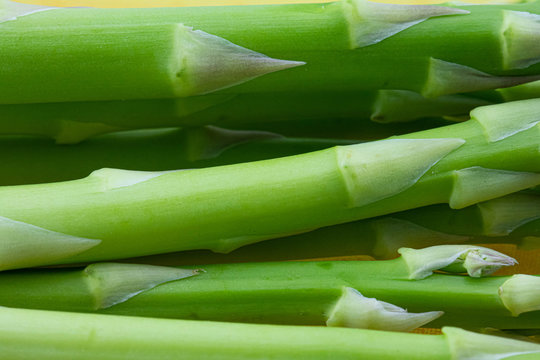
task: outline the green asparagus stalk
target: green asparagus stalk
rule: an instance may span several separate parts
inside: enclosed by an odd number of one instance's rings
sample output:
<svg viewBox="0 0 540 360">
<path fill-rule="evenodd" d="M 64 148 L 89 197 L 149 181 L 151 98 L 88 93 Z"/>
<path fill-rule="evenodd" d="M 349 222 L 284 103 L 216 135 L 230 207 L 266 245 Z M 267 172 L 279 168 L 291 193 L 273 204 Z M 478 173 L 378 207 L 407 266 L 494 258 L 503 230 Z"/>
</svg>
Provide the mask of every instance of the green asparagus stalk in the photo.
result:
<svg viewBox="0 0 540 360">
<path fill-rule="evenodd" d="M 337 225 L 294 236 L 264 241 L 237 249 L 227 254 L 219 254 L 204 250 L 181 252 L 127 259 L 126 262 L 173 266 L 238 262 L 275 261 L 366 256 L 378 259 L 392 259 L 398 256 L 398 249 L 402 247 L 418 248 L 446 244 L 508 244 L 516 246 L 522 250 L 531 250 L 540 249 L 540 197 L 535 194 L 518 193 L 485 202 L 459 210 L 450 210 L 447 205 L 435 205 L 393 214 L 389 216 Z"/>
<path fill-rule="evenodd" d="M 362 358 L 395 359 L 396 354 L 411 360 L 454 359 L 461 360 L 484 357 L 534 359 L 540 350 L 539 345 L 515 340 L 474 333 L 449 327 L 443 329 L 443 335 L 426 335 L 352 329 L 338 329 L 265 325 L 236 324 L 96 315 L 1 308 L 0 313 L 0 349 L 6 358 L 55 360 L 70 359 L 128 359 L 132 360 L 155 359 L 177 359 L 179 355 L 187 359 L 289 359 L 355 359 Z"/>
<path fill-rule="evenodd" d="M 537 2 L 514 5 L 447 7 L 379 4 L 361 0 L 350 0 L 332 3 L 261 6 L 202 7 L 161 9 L 52 9 L 38 12 L 18 8 L 11 2 L 4 2 L 4 21 L 1 25 L 0 50 L 5 56 L 2 63 L 0 95 L 3 103 L 49 102 L 169 97 L 215 93 L 230 94 L 275 91 L 338 91 L 391 89 L 413 91 L 429 97 L 508 87 L 539 79 L 539 54 L 534 44 L 538 38 L 538 14 L 540 10 Z M 209 78 L 205 70 L 218 66 L 219 76 Z M 141 75 L 139 60 L 152 59 Z M 235 58 L 248 58 L 246 66 L 236 66 Z M 295 69 L 283 70 L 247 81 L 263 74 L 303 64 Z M 86 61 L 100 55 L 100 63 Z M 58 48 L 57 52 L 48 51 L 52 46 Z M 16 41 L 24 35 L 25 43 Z M 235 26 L 231 26 L 230 19 L 235 19 Z M 35 57 L 44 60 L 36 64 Z M 213 35 L 202 35 L 201 30 Z M 184 74 L 190 81 L 184 83 Z"/>
<path fill-rule="evenodd" d="M 208 249 L 218 252 L 227 252 L 247 244 L 307 231 L 322 227 L 439 203 L 449 203 L 452 208 L 458 209 L 532 187 L 540 183 L 539 127 L 535 111 L 540 105 L 540 99 L 476 108 L 469 122 L 374 142 L 333 148 L 307 154 L 263 161 L 196 170 L 165 172 L 146 172 L 106 169 L 95 171 L 85 179 L 50 184 L 13 186 L 0 188 L 0 210 L 1 270 L 41 265 L 113 259 L 195 249 Z"/>
<path fill-rule="evenodd" d="M 193 277 L 193 270 L 159 266 L 110 263 L 93 264 L 83 269 L 48 269 L 5 272 L 0 275 L 0 305 L 39 309 L 187 319 L 279 324 L 344 326 L 385 330 L 409 330 L 427 323 L 429 327 L 448 325 L 471 328 L 490 327 L 506 329 L 540 328 L 539 277 L 528 275 L 474 279 L 459 275 L 433 274 L 435 270 L 466 272 L 475 277 L 492 273 L 501 267 L 516 263 L 510 257 L 486 248 L 460 245 L 444 245 L 418 250 L 402 248 L 400 258 L 382 261 L 334 261 L 255 263 L 205 265 L 197 267 L 198 275 Z M 409 313 L 394 307 L 407 308 Z"/>
<path fill-rule="evenodd" d="M 0 148 L 3 170 L 0 174 L 0 185 L 8 185 L 53 182 L 78 179 L 89 175 L 92 171 L 104 168 L 120 168 L 130 170 L 157 171 L 198 168 L 267 159 L 293 155 L 319 150 L 333 146 L 352 144 L 359 141 L 309 138 L 287 138 L 274 133 L 258 131 L 236 131 L 209 126 L 189 129 L 165 129 L 130 131 L 100 136 L 80 144 L 68 146 L 58 146 L 48 139 L 31 137 L 0 137 Z"/>
<path fill-rule="evenodd" d="M 423 128 L 432 128 L 444 123 L 434 118 L 446 115 L 458 115 L 466 114 L 475 107 L 488 104 L 485 100 L 458 95 L 445 96 L 435 99 L 425 99 L 416 93 L 405 91 L 380 90 L 374 91 L 297 92 L 225 95 L 211 95 L 172 99 L 117 101 L 0 105 L 0 134 L 38 135 L 53 138 L 58 143 L 76 143 L 93 136 L 110 132 L 135 129 L 174 127 L 189 127 L 212 124 L 228 128 L 243 129 L 247 128 L 275 131 L 292 136 L 328 136 L 335 133 L 339 137 L 350 136 L 363 138 L 380 138 L 421 129 L 415 124 L 382 125 L 363 120 L 371 119 L 380 122 L 404 122 L 420 118 L 428 118 Z"/>
<path fill-rule="evenodd" d="M 233 44 L 224 39 L 180 24 L 140 25 L 74 26 L 49 27 L 45 30 L 39 27 L 29 27 L 22 31 L 13 31 L 1 25 L 0 51 L 7 56 L 3 58 L 0 75 L 4 86 L 0 90 L 1 103 L 20 103 L 95 100 L 112 100 L 179 97 L 204 94 L 235 85 L 268 73 L 302 65 L 302 62 L 277 60 Z M 36 63 L 36 57 L 41 60 Z"/>
</svg>

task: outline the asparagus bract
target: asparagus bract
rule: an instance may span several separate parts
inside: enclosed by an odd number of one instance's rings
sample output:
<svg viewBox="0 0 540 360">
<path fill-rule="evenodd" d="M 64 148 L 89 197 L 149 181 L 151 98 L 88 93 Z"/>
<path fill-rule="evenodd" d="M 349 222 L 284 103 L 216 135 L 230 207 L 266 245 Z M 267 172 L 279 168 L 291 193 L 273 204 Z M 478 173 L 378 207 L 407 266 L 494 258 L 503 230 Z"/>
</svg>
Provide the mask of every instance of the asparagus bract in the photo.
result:
<svg viewBox="0 0 540 360">
<path fill-rule="evenodd" d="M 277 60 L 233 44 L 222 38 L 179 24 L 129 25 L 58 27 L 50 27 L 45 31 L 41 28 L 27 28 L 24 33 L 2 28 L 0 46 L 2 53 L 9 54 L 2 62 L 0 75 L 3 85 L 0 89 L 1 103 L 21 103 L 67 101 L 159 98 L 199 95 L 235 85 L 264 74 L 304 64 L 300 62 Z M 20 41 L 21 37 L 25 39 L 23 47 Z M 34 62 L 36 57 L 42 60 L 38 63 Z M 42 85 L 35 86 L 36 81 Z"/>
<path fill-rule="evenodd" d="M 430 327 L 453 325 L 471 328 L 491 327 L 506 329 L 533 329 L 539 326 L 538 298 L 533 297 L 534 292 L 523 291 L 513 277 L 489 277 L 477 279 L 459 275 L 435 274 L 420 280 L 410 280 L 415 271 L 403 257 L 394 260 L 378 261 L 326 261 L 226 264 L 197 266 L 198 275 L 148 288 L 147 273 L 167 274 L 181 271 L 181 276 L 190 276 L 192 270 L 179 270 L 172 268 L 143 265 L 106 263 L 89 265 L 86 269 L 49 269 L 6 272 L 0 274 L 0 305 L 40 309 L 82 312 L 93 312 L 139 316 L 260 323 L 309 325 L 354 326 L 392 330 L 407 330 L 427 322 Z M 524 312 L 517 316 L 515 304 L 527 304 L 518 307 Z M 455 270 L 443 264 L 440 258 L 440 269 Z M 405 313 L 395 307 L 407 308 L 410 313 Z M 122 280 L 130 286 L 117 287 Z M 486 262 L 483 267 L 488 270 L 491 265 Z M 362 316 L 366 311 L 371 313 L 370 317 Z M 436 258 L 425 258 L 433 263 Z M 426 253 L 418 250 L 420 257 Z M 461 251 L 461 247 L 456 247 L 455 252 Z"/>
<path fill-rule="evenodd" d="M 101 260 L 203 248 L 219 252 L 227 252 L 246 244 L 307 231 L 321 227 L 448 201 L 452 208 L 460 208 L 536 186 L 540 183 L 539 138 L 540 126 L 536 125 L 524 131 L 521 122 L 514 124 L 509 117 L 504 125 L 494 112 L 491 119 L 485 118 L 483 112 L 468 122 L 380 141 L 334 148 L 286 158 L 197 170 L 165 172 L 144 172 L 107 169 L 96 171 L 85 179 L 60 183 L 6 187 L 0 189 L 0 215 L 2 219 L 1 270 L 26 266 Z M 90 239 L 97 245 L 74 256 L 61 257 L 50 244 L 37 235 L 38 231 L 58 233 L 58 237 L 73 236 L 77 247 L 80 238 Z M 500 131 L 504 128 L 508 136 L 500 140 L 490 140 L 485 133 L 493 125 Z M 29 250 L 38 247 L 47 249 L 41 254 L 25 260 Z M 524 101 L 522 106 L 536 106 L 537 101 Z"/>
<path fill-rule="evenodd" d="M 528 43 L 535 43 L 538 33 L 518 30 L 522 12 L 539 13 L 536 2 L 518 5 L 454 7 L 387 5 L 358 0 L 321 4 L 301 4 L 266 6 L 204 7 L 159 9 L 55 9 L 29 14 L 1 24 L 2 32 L 0 42 L 9 58 L 20 58 L 26 47 L 15 46 L 9 34 L 27 34 L 49 28 L 51 32 L 58 24 L 76 31 L 66 31 L 65 42 L 72 42 L 78 28 L 117 26 L 134 26 L 168 24 L 182 24 L 212 34 L 244 48 L 273 58 L 305 62 L 306 66 L 265 76 L 225 90 L 220 93 L 244 93 L 274 91 L 321 91 L 378 90 L 382 89 L 409 90 L 428 96 L 435 96 L 508 87 L 539 79 L 538 55 Z M 3 91 L 3 103 L 16 102 L 72 101 L 76 95 L 61 90 L 68 85 L 50 80 L 48 92 L 36 90 L 35 79 L 28 76 L 19 78 L 17 95 Z M 52 74 L 46 63 L 38 67 L 33 62 L 32 72 Z M 203 81 L 198 83 L 206 93 L 224 86 L 209 86 Z M 88 89 L 86 100 L 106 95 Z M 278 62 L 273 70 L 300 64 Z M 176 96 L 178 92 L 167 90 L 164 96 Z M 35 57 L 40 47 L 36 45 L 32 47 Z M 13 82 L 6 79 L 1 83 L 6 87 Z M 523 62 L 534 64 L 523 69 Z M 230 19 L 235 19 L 235 26 L 230 26 Z M 394 66 L 397 58 L 402 66 Z M 208 57 L 199 57 L 204 64 Z M 227 81 L 225 85 L 232 85 L 235 81 Z M 9 72 L 13 76 L 22 71 Z M 131 94 L 136 98 L 144 94 Z M 180 95 L 192 94 L 181 91 Z M 57 86 L 58 91 L 49 91 Z"/>
<path fill-rule="evenodd" d="M 454 328 L 443 328 L 443 335 L 425 335 L 353 329 L 234 324 L 95 315 L 1 308 L 0 313 L 1 334 L 0 351 L 7 357 L 23 359 L 93 359 L 97 358 L 104 359 L 177 359 L 179 354 L 186 358 L 207 359 L 265 359 L 271 356 L 276 359 L 353 359 L 362 358 L 395 359 L 396 353 L 411 360 L 446 359 L 464 360 L 489 356 L 503 358 L 530 354 L 536 357 L 540 349 L 539 345 L 515 340 L 473 333 Z"/>
</svg>

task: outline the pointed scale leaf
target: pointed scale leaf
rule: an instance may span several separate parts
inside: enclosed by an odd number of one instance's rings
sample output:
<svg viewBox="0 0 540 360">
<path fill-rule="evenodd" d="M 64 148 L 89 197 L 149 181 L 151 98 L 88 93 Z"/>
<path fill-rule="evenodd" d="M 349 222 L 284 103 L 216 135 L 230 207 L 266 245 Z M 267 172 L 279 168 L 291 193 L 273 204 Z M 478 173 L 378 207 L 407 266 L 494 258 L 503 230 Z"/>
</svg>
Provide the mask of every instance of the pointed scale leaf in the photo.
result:
<svg viewBox="0 0 540 360">
<path fill-rule="evenodd" d="M 502 88 L 518 85 L 534 81 L 539 80 L 540 76 L 536 75 L 526 76 L 497 76 L 491 75 L 470 67 L 433 58 L 430 61 L 427 80 L 422 91 L 422 95 L 428 98 L 433 98 L 445 95 Z"/>
<path fill-rule="evenodd" d="M 469 11 L 448 7 L 428 5 L 410 5 L 388 4 L 373 2 L 365 0 L 349 0 L 343 2 L 344 12 L 350 28 L 351 46 L 353 49 L 367 46 L 375 44 L 379 42 L 428 19 L 434 17 L 449 15 L 458 15 L 469 14 Z"/>
<path fill-rule="evenodd" d="M 176 73 L 178 82 L 176 96 L 187 96 L 197 94 L 204 94 L 223 89 L 240 84 L 260 76 L 273 72 L 304 65 L 305 62 L 274 59 L 264 55 L 234 44 L 220 37 L 209 34 L 199 30 L 184 27 L 180 36 L 179 55 L 179 68 Z"/>
<path fill-rule="evenodd" d="M 540 184 L 540 174 L 534 173 L 509 171 L 494 169 L 488 169 L 480 167 L 473 167 L 454 171 L 454 183 L 449 202 L 450 207 L 454 209 L 460 209 L 484 201 L 500 197 L 536 186 Z"/>
<path fill-rule="evenodd" d="M 17 18 L 35 13 L 49 10 L 58 8 L 54 7 L 40 5 L 36 5 L 21 3 L 15 1 L 5 0 L 0 0 L 0 23 L 8 21 L 16 20 Z"/>
<path fill-rule="evenodd" d="M 94 179 L 100 183 L 100 191 L 107 191 L 124 187 L 135 185 L 152 179 L 168 173 L 180 171 L 186 171 L 184 170 L 156 171 L 143 171 L 127 170 L 107 168 L 103 168 L 92 172 L 87 178 Z"/>
<path fill-rule="evenodd" d="M 7 104 L 68 102 L 172 98 L 199 95 L 231 87 L 269 73 L 302 65 L 303 62 L 274 59 L 234 44 L 222 38 L 179 24 L 121 24 L 113 25 L 50 26 L 45 33 L 38 27 L 3 30 L 0 34 L 0 52 L 5 55 L 0 58 L 0 103 Z M 21 48 L 19 40 L 21 36 L 25 38 L 25 46 Z"/>
<path fill-rule="evenodd" d="M 397 194 L 412 186 L 434 165 L 446 155 L 464 144 L 465 140 L 454 138 L 445 139 L 392 139 L 341 147 L 337 149 L 339 167 L 343 176 L 350 198 L 350 206 L 355 207 L 365 205 Z"/>
<path fill-rule="evenodd" d="M 451 327 L 444 327 L 442 331 L 446 338 L 452 355 L 451 359 L 460 360 L 498 360 L 509 359 L 513 356 L 528 354 L 537 354 L 540 358 L 540 344 L 531 343 L 507 338 L 485 335 Z"/>
<path fill-rule="evenodd" d="M 0 270 L 5 270 L 49 264 L 62 259 L 68 257 L 81 253 L 100 244 L 101 240 L 82 238 L 52 231 L 46 229 L 22 222 L 3 217 L 0 217 Z"/>
<path fill-rule="evenodd" d="M 425 98 L 420 94 L 412 91 L 404 90 L 379 90 L 373 108 L 373 112 L 371 116 L 372 121 L 383 123 L 404 122 L 427 117 L 458 116 L 469 113 L 473 109 L 480 106 L 489 105 L 488 101 L 472 97 L 460 95 L 453 95 L 443 96 L 436 98 Z"/>
<path fill-rule="evenodd" d="M 509 234 L 516 229 L 530 222 L 540 218 L 540 197 L 532 194 L 522 193 L 516 193 L 504 197 L 498 198 L 478 204 L 483 224 L 483 234 L 489 236 L 504 236 Z"/>
<path fill-rule="evenodd" d="M 206 126 L 192 129 L 186 129 L 187 133 L 187 154 L 189 161 L 194 161 L 214 158 L 218 156 L 226 150 L 240 144 L 248 142 L 266 139 L 270 139 L 281 138 L 281 135 L 269 132 L 261 131 L 231 130 L 210 126 Z"/>
<path fill-rule="evenodd" d="M 395 305 L 372 298 L 365 297 L 358 291 L 349 287 L 345 287 L 341 297 L 333 308 L 326 323 L 331 327 L 342 327 L 405 332 L 413 330 L 430 322 L 445 314 L 441 311 L 436 311 L 420 313 L 410 313 L 406 310 Z"/>
<path fill-rule="evenodd" d="M 504 11 L 504 16 L 502 34 L 501 38 L 503 50 L 503 60 L 505 69 L 517 69 L 526 68 L 540 62 L 540 48 L 538 44 L 540 40 L 540 15 L 525 12 L 511 11 Z"/>
<path fill-rule="evenodd" d="M 472 110 L 470 114 L 472 119 L 476 120 L 482 126 L 489 142 L 494 142 L 499 141 L 523 131 L 527 130 L 540 123 L 540 101 L 537 99 L 525 100 L 480 107 Z"/>
<path fill-rule="evenodd" d="M 143 292 L 151 289 L 161 284 L 193 276 L 199 274 L 202 270 L 183 269 L 168 267 L 139 264 L 103 263 L 89 265 L 84 271 L 95 301 L 95 310 L 104 309 L 125 301 Z"/>
</svg>

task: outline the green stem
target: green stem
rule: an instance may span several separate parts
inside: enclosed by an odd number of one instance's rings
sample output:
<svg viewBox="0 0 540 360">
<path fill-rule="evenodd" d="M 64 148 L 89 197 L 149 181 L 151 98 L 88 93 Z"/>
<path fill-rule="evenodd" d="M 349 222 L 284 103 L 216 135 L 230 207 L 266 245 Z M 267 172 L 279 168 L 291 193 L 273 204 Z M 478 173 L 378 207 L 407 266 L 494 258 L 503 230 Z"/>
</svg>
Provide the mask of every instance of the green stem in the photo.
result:
<svg viewBox="0 0 540 360">
<path fill-rule="evenodd" d="M 437 99 L 425 99 L 413 92 L 381 90 L 375 91 L 297 92 L 225 95 L 211 95 L 172 99 L 117 101 L 52 103 L 8 105 L 0 105 L 0 134 L 38 135 L 53 138 L 59 143 L 74 143 L 99 134 L 121 130 L 172 127 L 189 127 L 212 124 L 227 128 L 246 129 L 269 129 L 286 135 L 301 136 L 329 136 L 334 133 L 339 137 L 350 136 L 363 138 L 379 138 L 409 131 L 415 131 L 415 124 L 400 124 L 412 119 L 427 118 L 424 126 L 432 128 L 444 123 L 434 117 L 446 115 L 460 115 L 488 102 L 482 100 L 459 95 L 441 97 Z M 394 122 L 394 125 L 375 124 L 366 120 L 370 118 L 380 123 Z"/>
<path fill-rule="evenodd" d="M 96 171 L 85 179 L 51 184 L 4 187 L 0 189 L 1 238 L 4 249 L 0 268 L 5 269 L 51 264 L 123 258 L 192 249 L 209 249 L 219 252 L 228 252 L 238 247 L 259 241 L 308 231 L 317 228 L 439 203 L 449 203 L 452 208 L 461 208 L 538 185 L 540 181 L 539 124 L 529 127 L 526 122 L 536 120 L 534 112 L 540 101 L 527 101 L 521 104 L 522 112 L 514 119 L 498 105 L 476 109 L 474 119 L 468 122 L 380 141 L 333 148 L 307 154 L 243 164 L 176 172 L 136 172 L 106 169 Z"/>
<path fill-rule="evenodd" d="M 434 205 L 398 213 L 385 217 L 365 220 L 328 227 L 306 233 L 278 239 L 269 240 L 239 248 L 228 254 L 219 254 L 202 250 L 143 257 L 125 260 L 129 262 L 146 263 L 157 265 L 176 266 L 217 263 L 295 260 L 366 255 L 379 259 L 390 259 L 398 256 L 397 250 L 401 247 L 419 248 L 444 244 L 512 244 L 520 248 L 533 249 L 540 249 L 540 217 L 538 209 L 539 195 L 518 193 L 458 210 L 449 209 L 447 205 Z"/>
<path fill-rule="evenodd" d="M 0 312 L 2 341 L 0 349 L 6 358 L 55 360 L 70 359 L 128 359 L 132 360 L 155 359 L 177 359 L 180 353 L 184 358 L 203 359 L 266 359 L 270 357 L 277 359 L 329 359 L 354 359 L 361 358 L 394 359 L 396 351 L 406 354 L 407 358 L 416 360 L 441 359 L 451 359 L 450 345 L 444 336 L 434 336 L 362 330 L 235 324 L 140 318 L 36 311 L 2 308 Z"/>
<path fill-rule="evenodd" d="M 427 325 L 433 327 L 451 325 L 473 328 L 490 327 L 506 329 L 539 328 L 540 311 L 531 311 L 539 307 L 538 300 L 519 292 L 515 294 L 508 285 L 503 304 L 499 289 L 512 277 L 491 277 L 476 279 L 458 275 L 435 274 L 421 280 L 409 280 L 410 275 L 416 272 L 411 259 L 406 261 L 402 257 L 394 260 L 378 261 L 334 261 L 255 263 L 204 265 L 199 275 L 170 282 L 170 276 L 159 282 L 163 284 L 148 290 L 147 275 L 154 268 L 163 272 L 176 270 L 176 268 L 153 267 L 148 265 L 110 264 L 95 264 L 83 269 L 57 269 L 5 272 L 0 275 L 0 305 L 40 309 L 186 319 L 278 324 L 323 325 L 328 321 L 337 303 L 343 296 L 343 287 L 356 289 L 366 296 L 402 307 L 413 313 L 443 310 L 445 315 Z M 527 310 L 517 318 L 505 304 L 517 303 L 528 301 Z M 126 268 L 122 272 L 114 271 L 115 267 Z M 346 312 L 345 316 L 355 317 L 354 312 Z M 116 284 L 134 284 L 120 287 Z M 108 299 L 125 299 L 115 302 Z M 412 251 L 422 256 L 422 251 Z"/>
<path fill-rule="evenodd" d="M 539 13 L 537 2 L 516 5 L 455 7 L 386 5 L 359 1 L 344 1 L 335 3 L 256 6 L 206 7 L 160 9 L 57 9 L 35 13 L 2 23 L 1 52 L 7 55 L 3 64 L 1 95 L 3 103 L 120 99 L 201 94 L 221 88 L 207 83 L 208 77 L 196 75 L 198 86 L 174 91 L 169 85 L 131 71 L 129 66 L 123 66 L 119 76 L 111 77 L 113 70 L 78 72 L 89 64 L 83 61 L 88 54 L 96 56 L 96 43 L 113 43 L 100 32 L 106 29 L 109 34 L 113 27 L 131 26 L 142 33 L 147 26 L 162 27 L 182 24 L 218 36 L 244 48 L 276 58 L 305 62 L 305 66 L 264 76 L 250 81 L 233 81 L 229 73 L 223 75 L 227 89 L 221 93 L 246 93 L 266 91 L 338 91 L 391 89 L 415 91 L 431 97 L 511 86 L 538 79 L 540 68 L 535 48 L 523 45 L 536 41 L 538 33 L 515 30 L 514 24 L 522 22 L 515 11 Z M 210 48 L 203 45 L 189 60 L 185 71 L 190 73 L 206 58 L 218 62 L 226 57 L 208 56 Z M 145 47 L 136 43 L 136 49 L 147 49 L 147 54 L 161 42 L 159 36 L 148 36 L 154 45 Z M 122 49 L 114 45 L 114 50 L 104 55 L 122 56 Z M 136 53 L 126 57 L 136 65 L 142 58 Z M 185 46 L 181 44 L 166 53 L 172 56 Z M 68 55 L 73 57 L 70 66 L 61 66 Z M 523 69 L 521 61 L 524 57 L 533 65 Z M 102 87 L 113 79 L 118 82 L 116 87 Z M 114 64 L 113 58 L 105 58 L 100 64 Z M 300 63 L 280 62 L 280 66 L 289 67 Z M 56 53 L 49 52 L 53 45 L 63 50 Z M 51 37 L 56 30 L 64 33 L 62 37 Z M 35 86 L 37 79 L 46 79 L 39 87 Z M 23 35 L 26 40 L 22 45 L 16 40 Z M 35 57 L 48 60 L 36 64 Z M 147 86 L 142 88 L 133 89 L 135 84 Z M 67 74 L 76 75 L 66 82 Z M 250 78 L 242 73 L 241 80 Z M 73 44 L 64 49 L 61 44 Z M 134 46 L 127 40 L 126 46 Z"/>
<path fill-rule="evenodd" d="M 201 128 L 185 129 L 163 129 L 122 132 L 100 136 L 76 145 L 59 146 L 49 139 L 29 137 L 0 137 L 0 153 L 3 153 L 3 170 L 0 174 L 0 184 L 7 185 L 54 182 L 78 179 L 89 175 L 92 171 L 103 168 L 120 168 L 130 170 L 157 171 L 198 168 L 261 160 L 293 155 L 319 150 L 333 146 L 351 144 L 358 141 L 305 138 L 286 138 L 273 133 L 257 131 L 233 131 L 210 126 Z"/>
</svg>

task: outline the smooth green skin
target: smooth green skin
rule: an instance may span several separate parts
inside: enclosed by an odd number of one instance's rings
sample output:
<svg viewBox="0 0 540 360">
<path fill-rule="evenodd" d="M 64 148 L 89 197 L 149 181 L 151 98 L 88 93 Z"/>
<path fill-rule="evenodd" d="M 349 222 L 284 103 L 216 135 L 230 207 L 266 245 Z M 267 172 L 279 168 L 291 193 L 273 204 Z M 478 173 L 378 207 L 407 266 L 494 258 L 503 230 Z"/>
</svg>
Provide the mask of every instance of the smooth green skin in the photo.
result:
<svg viewBox="0 0 540 360">
<path fill-rule="evenodd" d="M 434 205 L 393 214 L 385 217 L 363 220 L 327 227 L 310 232 L 283 238 L 269 240 L 239 248 L 228 254 L 219 254 L 204 250 L 199 250 L 127 259 L 126 262 L 171 266 L 239 262 L 278 261 L 366 255 L 379 259 L 393 258 L 398 256 L 397 251 L 392 253 L 385 246 L 397 248 L 404 246 L 416 248 L 446 244 L 446 239 L 435 236 L 429 239 L 422 238 L 420 243 L 404 243 L 404 239 L 396 239 L 395 245 L 391 243 L 384 245 L 386 250 L 383 254 L 378 247 L 385 230 L 384 219 L 395 219 L 407 221 L 428 230 L 434 230 L 445 234 L 467 236 L 459 244 L 510 244 L 520 246 L 525 237 L 540 237 L 540 219 L 529 221 L 521 225 L 505 236 L 487 236 L 479 208 L 474 206 L 459 210 L 452 210 L 446 205 Z M 410 238 L 414 239 L 414 229 L 408 229 Z M 531 201 L 540 201 L 540 197 Z M 536 248 L 540 248 L 539 240 Z"/>
<path fill-rule="evenodd" d="M 158 319 L 68 313 L 2 308 L 0 312 L 0 352 L 6 359 L 81 360 L 102 360 L 199 359 L 309 359 L 373 359 L 392 360 L 398 357 L 414 360 L 451 359 L 450 349 L 444 334 L 436 336 L 352 329 L 258 325 Z"/>
<path fill-rule="evenodd" d="M 179 29 L 173 24 L 139 26 L 135 25 L 99 27 L 92 26 L 50 27 L 46 30 L 38 27 L 31 27 L 21 31 L 11 31 L 0 24 L 0 51 L 3 55 L 1 62 L 0 75 L 3 85 L 0 89 L 0 104 L 61 101 L 121 99 L 175 97 L 173 82 L 179 60 L 175 59 L 178 49 L 176 45 Z"/>
<path fill-rule="evenodd" d="M 155 171 L 198 168 L 261 160 L 293 155 L 327 148 L 332 146 L 351 144 L 358 141 L 347 140 L 303 138 L 287 138 L 269 134 L 267 136 L 254 134 L 225 146 L 220 141 L 227 141 L 226 137 L 216 139 L 212 137 L 213 132 L 207 128 L 199 129 L 165 129 L 124 132 L 100 136 L 76 145 L 57 145 L 51 140 L 43 138 L 25 137 L 0 137 L 3 170 L 0 174 L 0 185 L 13 185 L 54 182 L 78 179 L 89 175 L 92 171 L 103 168 L 118 168 L 130 170 Z M 211 150 L 215 147 L 222 152 L 205 154 L 206 148 Z"/>
<path fill-rule="evenodd" d="M 479 124 L 475 121 L 397 137 L 414 139 L 451 138 L 465 139 L 466 143 L 443 158 L 413 185 L 400 193 L 361 207 L 351 207 L 349 193 L 336 157 L 337 147 L 307 154 L 249 163 L 170 173 L 133 185 L 106 191 L 102 180 L 96 176 L 70 182 L 4 187 L 0 188 L 0 216 L 69 235 L 102 240 L 101 244 L 81 254 L 63 259 L 57 263 L 69 263 L 123 258 L 192 249 L 209 249 L 219 252 L 227 252 L 240 246 L 259 241 L 307 231 L 325 226 L 343 223 L 448 201 L 452 190 L 455 170 L 476 166 L 514 171 L 540 172 L 538 140 L 540 130 L 537 126 L 497 142 L 488 143 Z"/>
<path fill-rule="evenodd" d="M 1 132 L 5 134 L 25 134 L 57 137 L 66 126 L 61 123 L 69 120 L 70 131 L 76 132 L 78 123 L 102 124 L 108 126 L 103 131 L 166 127 L 196 126 L 212 124 L 224 127 L 248 128 L 252 125 L 295 121 L 337 119 L 368 119 L 375 99 L 375 92 L 340 92 L 298 93 L 285 93 L 220 95 L 212 95 L 173 99 L 53 103 L 6 105 L 0 105 Z M 81 138 L 85 135 L 81 128 Z"/>
<path fill-rule="evenodd" d="M 277 91 L 349 91 L 353 90 L 402 89 L 420 92 L 426 83 L 429 59 L 434 58 L 471 67 L 495 75 L 516 75 L 539 74 L 540 64 L 517 70 L 503 70 L 500 36 L 503 14 L 502 9 L 540 13 L 539 3 L 534 2 L 517 5 L 487 6 L 470 6 L 462 8 L 472 12 L 467 15 L 436 17 L 427 20 L 374 45 L 352 50 L 350 46 L 348 24 L 345 17 L 342 3 L 251 6 L 195 7 L 148 9 L 65 9 L 40 12 L 0 24 L 1 34 L 19 33 L 24 34 L 39 29 L 46 34 L 45 28 L 60 24 L 64 27 L 85 25 L 179 23 L 222 37 L 238 45 L 274 58 L 307 62 L 304 66 L 273 73 L 218 92 L 221 93 L 243 93 Z M 10 56 L 19 59 L 17 52 L 33 50 L 25 46 L 13 47 L 9 41 L 2 41 L 3 34 L 0 38 L 0 52 L 5 53 L 4 47 L 8 45 Z M 35 67 L 35 57 L 41 56 L 34 50 L 34 56 L 19 60 Z M 10 89 L 0 87 L 0 97 L 4 99 L 13 94 Z M 35 85 L 35 80 L 26 78 L 24 86 L 31 90 Z M 47 78 L 47 69 L 43 68 L 43 77 Z M 66 41 L 77 42 L 67 36 Z M 96 94 L 88 94 L 92 99 Z M 63 84 L 58 83 L 59 90 Z M 56 80 L 48 79 L 49 83 Z"/>
<path fill-rule="evenodd" d="M 334 261 L 255 263 L 200 265 L 204 272 L 194 277 L 164 284 L 140 294 L 122 303 L 97 311 L 102 313 L 154 317 L 258 323 L 305 325 L 324 325 L 334 305 L 340 297 L 344 286 L 355 288 L 365 296 L 374 298 L 400 306 L 411 312 L 444 311 L 446 315 L 426 325 L 430 327 L 455 326 L 470 328 L 491 327 L 505 329 L 540 328 L 540 311 L 526 313 L 514 318 L 499 298 L 498 289 L 510 277 L 492 277 L 476 279 L 458 275 L 436 274 L 422 280 L 409 280 L 407 268 L 402 258 L 393 260 L 379 261 Z M 82 312 L 94 312 L 94 298 L 88 287 L 85 273 L 78 269 L 50 269 L 3 272 L 0 276 L 0 306 Z"/>
<path fill-rule="evenodd" d="M 278 132 L 290 136 L 308 136 L 362 138 L 380 138 L 402 133 L 441 126 L 449 123 L 430 115 L 425 121 L 412 124 L 395 123 L 391 125 L 374 123 L 368 120 L 372 115 L 378 92 L 370 91 L 361 91 L 349 92 L 342 91 L 330 92 L 322 92 L 266 93 L 262 94 L 212 95 L 173 99 L 119 101 L 51 103 L 33 104 L 0 105 L 0 133 L 38 135 L 55 138 L 60 142 L 66 142 L 65 133 L 70 134 L 71 143 L 102 133 L 131 129 L 174 127 L 189 127 L 211 124 L 234 129 L 259 129 Z M 445 106 L 442 115 L 459 115 L 483 104 L 474 98 L 467 103 L 460 106 Z M 425 114 L 415 106 L 411 111 L 420 113 L 417 117 L 426 118 Z"/>
</svg>

